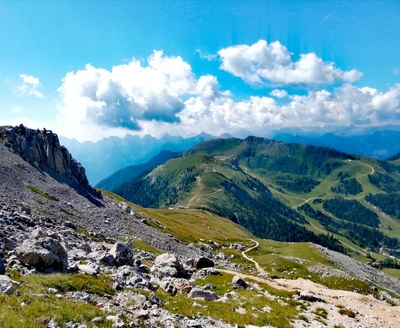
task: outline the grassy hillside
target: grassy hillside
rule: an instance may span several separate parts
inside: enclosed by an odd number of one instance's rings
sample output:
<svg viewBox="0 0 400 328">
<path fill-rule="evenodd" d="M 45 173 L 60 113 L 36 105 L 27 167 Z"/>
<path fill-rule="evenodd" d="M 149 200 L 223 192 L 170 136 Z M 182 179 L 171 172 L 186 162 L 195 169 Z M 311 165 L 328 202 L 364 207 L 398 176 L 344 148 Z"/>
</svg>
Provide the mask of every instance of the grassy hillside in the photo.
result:
<svg viewBox="0 0 400 328">
<path fill-rule="evenodd" d="M 335 238 L 339 238 L 348 253 L 361 253 L 380 260 L 389 252 L 395 254 L 399 244 L 397 239 L 400 235 L 400 225 L 392 210 L 385 214 L 384 210 L 375 208 L 363 199 L 369 195 L 384 194 L 400 185 L 400 169 L 396 162 L 388 162 L 360 157 L 339 152 L 328 148 L 285 143 L 261 138 L 249 137 L 244 140 L 238 139 L 222 139 L 205 142 L 184 153 L 183 157 L 171 160 L 161 165 L 149 174 L 129 181 L 117 189 L 118 193 L 127 199 L 146 207 L 161 208 L 201 208 L 217 214 L 239 224 L 258 237 L 267 238 L 283 241 L 313 241 L 340 250 Z M 306 204 L 312 209 L 306 212 L 300 206 Z M 314 211 L 324 215 L 310 215 Z M 362 213 L 368 213 L 368 218 L 363 218 Z M 327 237 L 328 233 L 336 237 Z"/>
</svg>

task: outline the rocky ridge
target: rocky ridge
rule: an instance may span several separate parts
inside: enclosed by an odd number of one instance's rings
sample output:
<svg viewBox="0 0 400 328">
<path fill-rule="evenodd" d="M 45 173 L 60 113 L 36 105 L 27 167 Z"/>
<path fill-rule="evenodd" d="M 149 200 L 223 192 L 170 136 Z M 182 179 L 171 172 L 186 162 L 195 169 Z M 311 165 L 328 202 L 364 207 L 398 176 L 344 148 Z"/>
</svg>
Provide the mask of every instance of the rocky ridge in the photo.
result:
<svg viewBox="0 0 400 328">
<path fill-rule="evenodd" d="M 0 137 L 4 142 L 5 146 L 11 148 L 16 153 L 20 155 L 24 160 L 38 168 L 54 170 L 62 177 L 83 188 L 90 188 L 83 166 L 75 160 L 64 146 L 61 146 L 57 135 L 49 130 L 33 130 L 21 125 L 16 127 L 6 126 L 0 127 Z"/>
</svg>

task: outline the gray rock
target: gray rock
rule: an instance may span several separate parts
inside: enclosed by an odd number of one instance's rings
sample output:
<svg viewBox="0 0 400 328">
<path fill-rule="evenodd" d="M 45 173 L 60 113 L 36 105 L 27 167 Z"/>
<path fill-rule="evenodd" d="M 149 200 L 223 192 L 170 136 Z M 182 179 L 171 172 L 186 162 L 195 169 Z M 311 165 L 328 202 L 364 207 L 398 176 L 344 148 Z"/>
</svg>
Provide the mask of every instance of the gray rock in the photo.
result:
<svg viewBox="0 0 400 328">
<path fill-rule="evenodd" d="M 249 287 L 249 285 L 239 276 L 234 276 L 232 280 L 232 284 L 233 288 L 238 288 L 245 289 Z"/>
<path fill-rule="evenodd" d="M 123 266 L 118 268 L 117 272 L 112 274 L 114 281 L 118 282 L 120 286 L 124 287 L 131 287 L 135 288 L 144 289 L 154 290 L 156 288 L 149 282 L 151 277 L 149 275 L 142 272 L 138 269 L 130 266 Z"/>
<path fill-rule="evenodd" d="M 65 226 L 70 228 L 74 230 L 77 230 L 77 228 L 76 224 L 70 221 L 66 221 L 64 224 Z"/>
<path fill-rule="evenodd" d="M 177 277 L 179 274 L 178 270 L 176 268 L 172 267 L 163 267 L 153 266 L 151 269 L 153 275 L 154 275 L 160 279 L 162 279 L 168 277 Z"/>
<path fill-rule="evenodd" d="M 216 293 L 211 291 L 202 289 L 197 287 L 194 287 L 190 292 L 188 295 L 189 298 L 196 298 L 201 299 L 207 301 L 214 301 L 218 299 L 219 297 Z"/>
<path fill-rule="evenodd" d="M 184 276 L 185 272 L 181 264 L 177 258 L 175 254 L 169 253 L 165 253 L 158 256 L 155 260 L 151 269 L 151 273 L 160 279 L 167 277 L 173 277 Z"/>
<path fill-rule="evenodd" d="M 314 294 L 310 292 L 304 291 L 298 291 L 299 298 L 300 300 L 304 300 L 310 302 L 323 302 L 323 300 L 322 299 L 318 297 Z"/>
<path fill-rule="evenodd" d="M 162 303 L 160 299 L 152 292 L 149 297 L 149 299 L 150 303 L 158 306 L 161 306 L 161 302 Z"/>
<path fill-rule="evenodd" d="M 68 258 L 74 261 L 81 260 L 87 260 L 88 257 L 86 252 L 84 250 L 80 249 L 75 249 L 68 251 Z"/>
<path fill-rule="evenodd" d="M 22 263 L 34 266 L 40 271 L 45 271 L 48 269 L 59 271 L 65 271 L 68 267 L 68 255 L 64 248 L 60 242 L 49 237 L 44 238 L 25 240 L 20 246 L 15 249 L 15 254 Z"/>
<path fill-rule="evenodd" d="M 115 243 L 109 252 L 114 258 L 115 264 L 117 266 L 129 265 L 133 265 L 133 254 L 132 243 L 129 241 L 125 243 L 121 242 L 119 242 Z"/>
<path fill-rule="evenodd" d="M 208 258 L 204 257 L 200 257 L 195 260 L 195 265 L 196 269 L 200 269 L 205 268 L 214 267 L 214 262 Z"/>
<path fill-rule="evenodd" d="M 137 311 L 135 315 L 137 319 L 147 320 L 149 317 L 149 311 L 147 310 L 142 309 L 142 310 Z"/>
<path fill-rule="evenodd" d="M 109 266 L 114 266 L 115 264 L 115 260 L 113 255 L 109 253 L 102 253 L 98 258 L 98 262 L 101 264 Z"/>
<path fill-rule="evenodd" d="M 179 268 L 181 265 L 175 254 L 169 253 L 165 253 L 156 257 L 155 261 L 154 262 L 154 266 L 163 267 L 172 267 Z"/>
<path fill-rule="evenodd" d="M 177 289 L 173 283 L 167 280 L 165 280 L 161 282 L 160 287 L 166 292 L 172 295 L 172 296 L 176 295 L 177 291 Z"/>
<path fill-rule="evenodd" d="M 82 272 L 91 275 L 97 275 L 99 272 L 100 274 L 100 268 L 97 264 L 91 263 L 87 263 L 89 264 L 78 264 L 78 270 Z"/>
<path fill-rule="evenodd" d="M 199 277 L 200 279 L 204 278 L 209 275 L 221 275 L 220 271 L 218 269 L 214 268 L 204 268 L 202 269 L 201 269 L 194 274 L 192 278 L 198 279 Z"/>
<path fill-rule="evenodd" d="M 202 326 L 200 322 L 196 320 L 190 320 L 187 322 L 187 326 L 189 327 L 196 328 L 201 328 Z"/>
<path fill-rule="evenodd" d="M 13 282 L 8 276 L 4 275 L 0 275 L 0 294 L 5 294 L 10 295 L 14 293 L 13 284 L 14 286 Z"/>
<path fill-rule="evenodd" d="M 1 239 L 1 242 L 5 250 L 12 250 L 16 248 L 18 243 L 17 242 L 14 238 L 10 237 L 10 238 L 5 237 Z"/>
<path fill-rule="evenodd" d="M 220 260 L 226 261 L 228 259 L 226 255 L 222 252 L 219 252 L 215 257 Z"/>
<path fill-rule="evenodd" d="M 47 237 L 48 235 L 43 229 L 39 227 L 39 228 L 34 229 L 31 233 L 31 237 L 36 239 L 43 238 Z"/>
<path fill-rule="evenodd" d="M 73 292 L 71 296 L 72 299 L 80 300 L 88 302 L 91 300 L 91 296 L 87 292 L 75 291 L 77 292 Z"/>
<path fill-rule="evenodd" d="M 50 328 L 55 328 L 59 327 L 58 323 L 52 319 L 47 323 L 47 326 L 45 327 Z"/>
</svg>

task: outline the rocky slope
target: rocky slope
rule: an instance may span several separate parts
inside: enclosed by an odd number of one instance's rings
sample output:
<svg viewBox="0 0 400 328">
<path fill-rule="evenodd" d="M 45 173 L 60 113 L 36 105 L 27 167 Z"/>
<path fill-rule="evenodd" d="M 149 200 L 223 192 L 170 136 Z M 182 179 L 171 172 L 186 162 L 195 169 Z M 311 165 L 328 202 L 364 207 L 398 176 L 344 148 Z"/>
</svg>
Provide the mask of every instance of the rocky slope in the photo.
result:
<svg viewBox="0 0 400 328">
<path fill-rule="evenodd" d="M 333 304 L 332 298 L 316 296 L 317 291 L 281 294 L 277 289 L 290 282 L 270 280 L 265 273 L 261 276 L 241 274 L 246 281 L 237 276 L 246 266 L 233 264 L 225 254 L 237 249 L 244 250 L 243 244 L 218 244 L 212 241 L 199 241 L 194 244 L 188 244 L 173 236 L 162 232 L 162 224 L 130 206 L 125 202 L 94 190 L 89 186 L 83 169 L 59 143 L 57 136 L 50 131 L 36 131 L 20 127 L 0 127 L 0 308 L 10 297 L 10 304 L 18 303 L 18 309 L 29 306 L 33 299 L 74 301 L 78 304 L 91 304 L 102 310 L 103 315 L 89 320 L 82 317 L 79 322 L 60 318 L 53 312 L 44 317 L 33 318 L 32 327 L 191 327 L 237 327 L 236 318 L 247 327 L 254 327 L 253 322 L 262 322 L 262 327 L 307 326 L 318 327 L 322 325 L 315 314 L 315 303 L 320 308 L 325 306 L 328 316 L 323 320 L 328 327 L 338 326 L 357 327 L 371 323 L 384 327 L 394 326 L 394 321 L 385 317 L 385 312 L 375 311 L 376 319 L 364 318 L 364 312 L 360 310 L 355 318 L 338 315 L 339 304 Z M 45 293 L 24 295 L 24 285 L 12 280 L 9 275 L 17 276 L 15 271 L 24 276 L 62 272 L 70 276 L 78 273 L 112 280 L 112 292 L 106 294 L 76 290 L 69 291 L 50 288 Z M 213 308 L 229 310 L 230 323 L 212 316 Z M 366 298 L 363 302 L 372 306 L 389 306 L 386 301 Z M 398 294 L 400 290 L 396 281 L 390 281 L 391 286 L 384 286 Z M 14 327 L 4 323 L 6 313 L 0 311 L 0 327 Z M 344 293 L 343 303 L 347 306 L 354 295 Z M 390 314 L 398 313 L 398 306 L 390 307 Z M 288 318 L 282 317 L 282 312 L 289 308 Z M 216 277 L 213 284 L 206 283 L 210 277 Z M 390 296 L 391 303 L 397 302 L 397 298 Z M 190 309 L 196 309 L 192 315 L 186 314 Z M 180 309 L 179 302 L 186 305 Z M 15 311 L 11 305 L 8 311 Z"/>
</svg>

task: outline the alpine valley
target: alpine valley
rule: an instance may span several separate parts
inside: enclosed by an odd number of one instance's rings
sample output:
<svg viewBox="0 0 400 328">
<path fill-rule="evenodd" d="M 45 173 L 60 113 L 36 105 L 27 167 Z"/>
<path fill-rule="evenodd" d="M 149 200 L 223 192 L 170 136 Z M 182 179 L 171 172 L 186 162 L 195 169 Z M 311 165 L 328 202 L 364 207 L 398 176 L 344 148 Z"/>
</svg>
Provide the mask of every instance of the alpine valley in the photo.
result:
<svg viewBox="0 0 400 328">
<path fill-rule="evenodd" d="M 22 125 L 0 127 L 0 327 L 222 327 L 400 327 L 399 239 L 400 235 L 400 161 L 396 155 L 386 160 L 345 153 L 324 147 L 291 143 L 255 137 L 214 139 L 204 135 L 205 141 L 194 146 L 162 151 L 147 162 L 118 171 L 94 188 L 90 184 L 83 167 L 60 142 L 57 135 L 47 130 L 33 130 Z"/>
</svg>

